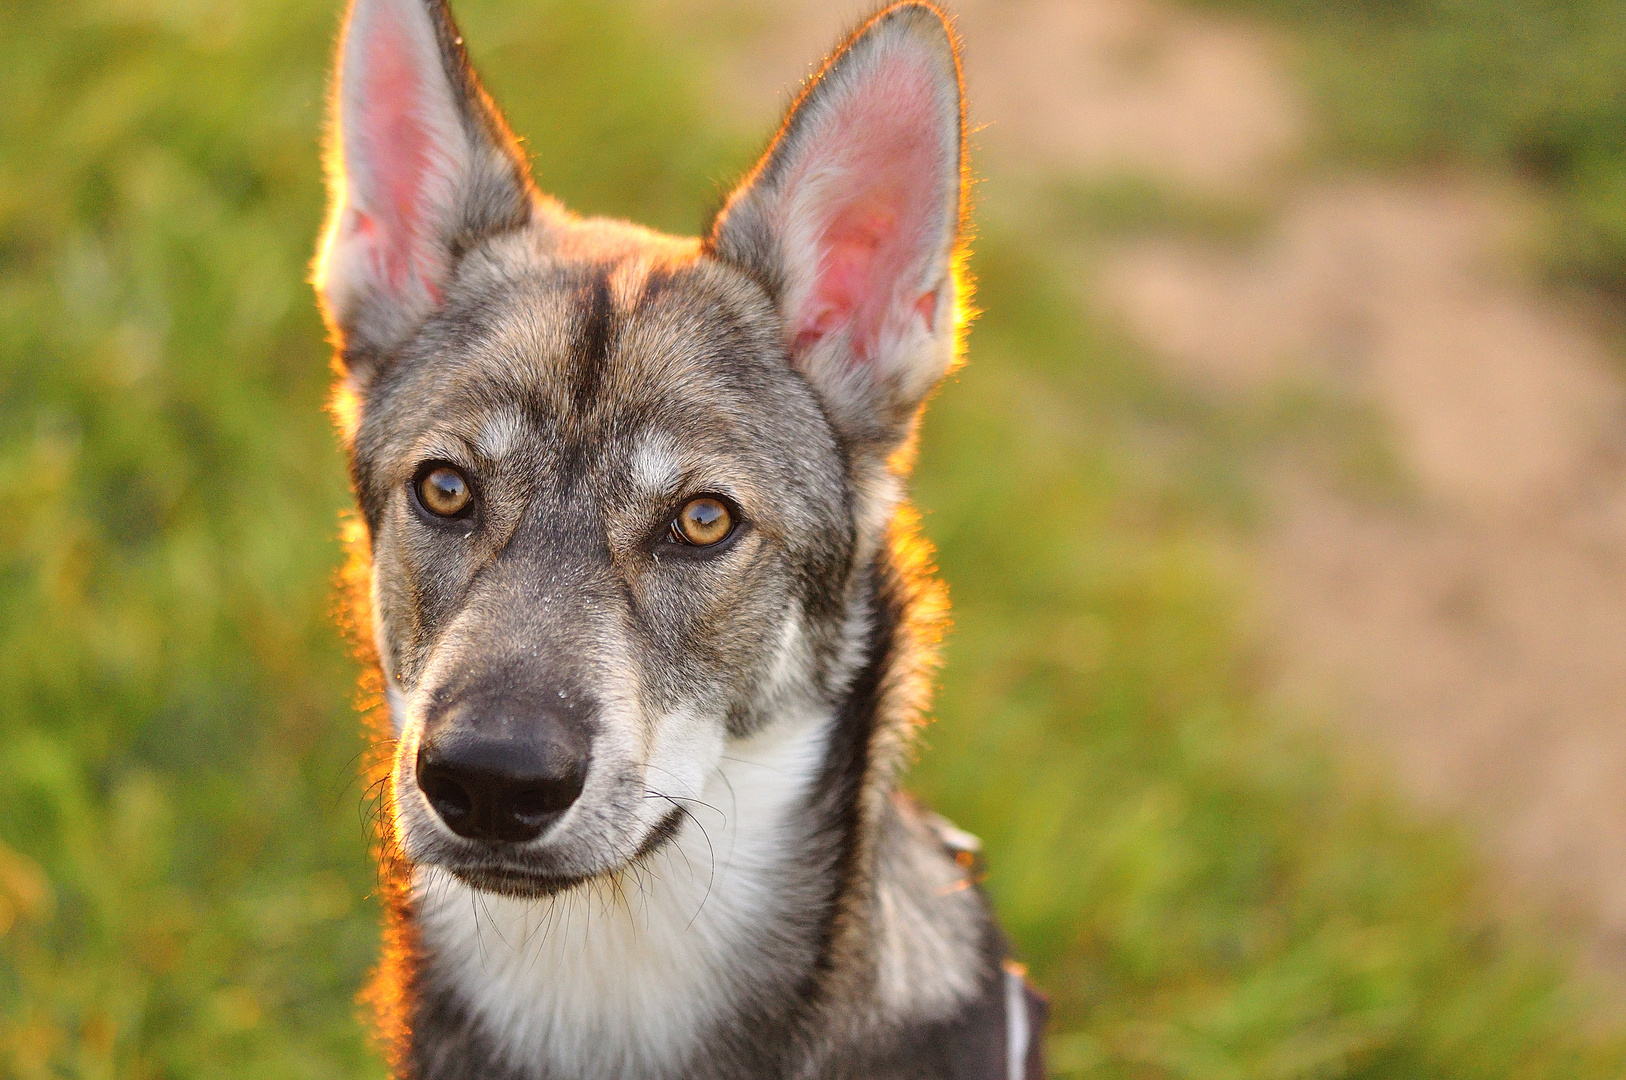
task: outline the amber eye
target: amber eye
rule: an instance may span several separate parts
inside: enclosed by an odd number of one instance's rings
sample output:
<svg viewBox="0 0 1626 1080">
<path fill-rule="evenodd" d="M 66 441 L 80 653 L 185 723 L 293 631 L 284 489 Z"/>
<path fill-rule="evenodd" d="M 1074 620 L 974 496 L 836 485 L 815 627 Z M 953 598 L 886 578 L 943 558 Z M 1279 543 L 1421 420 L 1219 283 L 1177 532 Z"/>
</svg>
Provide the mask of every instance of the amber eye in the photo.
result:
<svg viewBox="0 0 1626 1080">
<path fill-rule="evenodd" d="M 708 546 L 718 543 L 730 535 L 734 524 L 732 516 L 726 505 L 718 499 L 710 497 L 701 497 L 690 500 L 679 513 L 672 526 L 674 540 L 696 546 Z"/>
<path fill-rule="evenodd" d="M 451 466 L 441 465 L 431 469 L 418 481 L 417 490 L 420 501 L 425 509 L 439 517 L 455 517 L 467 508 L 472 498 L 468 483 L 463 474 Z"/>
</svg>

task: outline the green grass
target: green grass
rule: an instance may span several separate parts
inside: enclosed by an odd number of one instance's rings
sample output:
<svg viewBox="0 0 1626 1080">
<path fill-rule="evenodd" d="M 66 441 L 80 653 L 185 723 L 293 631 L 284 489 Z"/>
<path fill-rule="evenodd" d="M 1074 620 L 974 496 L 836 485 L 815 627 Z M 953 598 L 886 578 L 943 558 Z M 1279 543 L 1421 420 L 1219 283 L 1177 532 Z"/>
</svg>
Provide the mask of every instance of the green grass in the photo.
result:
<svg viewBox="0 0 1626 1080">
<path fill-rule="evenodd" d="M 1267 206 L 1232 197 L 1218 196 L 1172 188 L 1151 177 L 1131 172 L 1083 178 L 1065 177 L 1049 185 L 1050 204 L 1046 210 L 1057 224 L 1101 238 L 1164 233 L 1238 245 L 1260 238 L 1272 221 Z"/>
<path fill-rule="evenodd" d="M 0 580 L 0 1075 L 11 1077 L 378 1077 L 352 1001 L 376 948 L 350 667 L 329 617 L 345 477 L 322 410 L 328 359 L 303 273 L 321 211 L 316 143 L 334 4 L 312 1 L 231 5 L 192 0 L 60 0 L 7 4 L 0 68 Z M 1583 1030 L 1553 946 L 1484 915 L 1476 869 L 1447 831 L 1423 827 L 1341 774 L 1316 745 L 1262 710 L 1238 618 L 1249 588 L 1233 552 L 1253 506 L 1246 474 L 1260 425 L 1165 387 L 1130 349 L 1077 318 L 1033 234 L 988 235 L 977 259 L 983 307 L 968 368 L 937 398 L 923 447 L 919 495 L 958 605 L 940 711 L 915 781 L 934 803 L 989 841 L 992 895 L 1039 980 L 1054 996 L 1057 1065 L 1094 1077 L 1607 1077 L 1626 1067 L 1622 1041 Z M 471 43 L 536 159 L 539 177 L 577 207 L 691 231 L 748 155 L 736 137 L 709 129 L 672 46 L 647 40 L 611 3 L 469 0 L 459 5 Z"/>
</svg>

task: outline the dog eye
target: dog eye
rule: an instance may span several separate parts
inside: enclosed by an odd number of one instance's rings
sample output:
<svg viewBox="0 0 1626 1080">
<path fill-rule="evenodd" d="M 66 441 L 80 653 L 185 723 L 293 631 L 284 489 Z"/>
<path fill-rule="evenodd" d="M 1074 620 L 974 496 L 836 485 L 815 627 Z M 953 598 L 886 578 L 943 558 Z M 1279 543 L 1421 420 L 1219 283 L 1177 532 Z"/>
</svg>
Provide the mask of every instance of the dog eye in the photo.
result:
<svg viewBox="0 0 1626 1080">
<path fill-rule="evenodd" d="M 711 546 L 727 538 L 733 530 L 734 522 L 731 514 L 724 502 L 712 497 L 700 497 L 691 500 L 684 505 L 671 526 L 672 539 L 677 542 L 699 547 Z"/>
<path fill-rule="evenodd" d="M 417 493 L 422 506 L 432 514 L 442 517 L 455 517 L 464 511 L 470 504 L 472 497 L 469 484 L 461 472 L 452 466 L 442 464 L 434 467 L 422 475 L 417 484 Z"/>
</svg>

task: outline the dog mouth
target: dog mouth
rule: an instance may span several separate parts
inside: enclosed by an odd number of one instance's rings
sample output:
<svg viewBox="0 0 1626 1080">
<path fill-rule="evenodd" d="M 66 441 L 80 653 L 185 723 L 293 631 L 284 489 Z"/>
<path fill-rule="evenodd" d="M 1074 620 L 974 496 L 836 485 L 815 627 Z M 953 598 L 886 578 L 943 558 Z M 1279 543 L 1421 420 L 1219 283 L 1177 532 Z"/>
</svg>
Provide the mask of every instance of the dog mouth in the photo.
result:
<svg viewBox="0 0 1626 1080">
<path fill-rule="evenodd" d="M 441 867 L 475 891 L 517 899 L 546 899 L 593 880 L 595 875 L 552 875 L 506 865 L 494 866 L 463 866 L 450 865 Z"/>
<path fill-rule="evenodd" d="M 546 899 L 598 879 L 610 877 L 650 858 L 674 840 L 682 829 L 683 810 L 674 808 L 653 827 L 630 857 L 616 860 L 614 865 L 589 873 L 561 873 L 541 865 L 524 863 L 520 852 L 497 852 L 489 847 L 434 860 L 434 865 L 476 891 L 520 899 Z"/>
</svg>

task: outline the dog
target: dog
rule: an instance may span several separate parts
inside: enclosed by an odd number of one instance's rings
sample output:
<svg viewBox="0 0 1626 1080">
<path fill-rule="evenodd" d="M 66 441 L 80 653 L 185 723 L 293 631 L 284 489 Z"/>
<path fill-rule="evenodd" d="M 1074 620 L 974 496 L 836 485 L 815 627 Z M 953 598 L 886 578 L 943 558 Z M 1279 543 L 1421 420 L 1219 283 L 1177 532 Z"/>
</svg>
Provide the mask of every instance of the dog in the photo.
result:
<svg viewBox="0 0 1626 1080">
<path fill-rule="evenodd" d="M 380 854 L 386 905 L 385 954 L 369 994 L 395 1075 L 430 1080 L 819 1077 L 1004 1079 L 1041 1076 L 1042 1001 L 1027 985 L 977 885 L 976 842 L 899 794 L 899 775 L 924 709 L 946 607 L 904 491 L 923 402 L 958 360 L 967 310 L 963 95 L 956 35 L 931 3 L 899 2 L 861 26 L 806 86 L 770 146 L 700 239 L 674 239 L 622 221 L 577 218 L 537 189 L 514 137 L 475 75 L 445 0 L 352 0 L 337 53 L 329 158 L 330 212 L 312 275 L 336 351 L 333 405 L 359 506 L 352 542 L 354 597 L 382 691 Z"/>
</svg>

